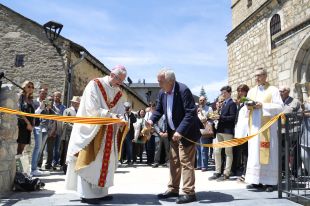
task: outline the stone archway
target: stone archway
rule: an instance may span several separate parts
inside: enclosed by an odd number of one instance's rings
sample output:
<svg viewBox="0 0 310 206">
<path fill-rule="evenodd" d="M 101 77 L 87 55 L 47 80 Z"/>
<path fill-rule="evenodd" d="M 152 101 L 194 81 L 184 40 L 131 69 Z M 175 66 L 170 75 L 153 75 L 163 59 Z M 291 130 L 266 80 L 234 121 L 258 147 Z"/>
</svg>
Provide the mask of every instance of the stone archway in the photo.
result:
<svg viewBox="0 0 310 206">
<path fill-rule="evenodd" d="M 310 34 L 305 37 L 305 38 L 300 44 L 297 50 L 296 57 L 295 55 L 294 61 L 293 74 L 291 75 L 293 79 L 291 80 L 294 84 L 294 89 L 298 99 L 302 100 L 300 101 L 305 101 L 309 96 L 310 98 Z"/>
</svg>

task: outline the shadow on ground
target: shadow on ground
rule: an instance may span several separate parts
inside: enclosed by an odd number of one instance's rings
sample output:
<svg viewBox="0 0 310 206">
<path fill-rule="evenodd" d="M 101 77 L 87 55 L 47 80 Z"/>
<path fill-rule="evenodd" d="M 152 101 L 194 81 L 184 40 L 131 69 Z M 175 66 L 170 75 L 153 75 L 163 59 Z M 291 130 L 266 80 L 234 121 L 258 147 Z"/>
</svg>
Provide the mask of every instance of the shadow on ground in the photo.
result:
<svg viewBox="0 0 310 206">
<path fill-rule="evenodd" d="M 113 200 L 109 201 L 103 201 L 99 202 L 102 204 L 115 205 L 128 205 L 132 204 L 143 205 L 164 205 L 166 201 L 166 203 L 174 203 L 176 200 L 176 198 L 171 198 L 160 200 L 157 197 L 157 195 L 151 194 L 110 194 L 113 196 Z M 234 200 L 234 197 L 231 195 L 219 192 L 199 192 L 195 195 L 197 195 L 197 201 L 191 204 L 193 204 L 194 205 L 198 203 L 202 204 L 205 203 L 205 204 L 212 203 L 226 203 L 230 202 Z M 77 199 L 72 199 L 74 200 L 70 200 L 71 203 L 78 202 L 81 200 Z"/>
<path fill-rule="evenodd" d="M 152 194 L 110 194 L 113 196 L 113 200 L 107 201 L 103 201 L 99 202 L 103 205 L 103 204 L 116 205 L 139 204 L 137 205 L 162 205 L 159 201 L 156 195 Z M 70 202 L 74 202 L 81 201 L 78 199 L 73 199 L 75 200 L 70 200 Z"/>
<path fill-rule="evenodd" d="M 49 190 L 39 190 L 41 191 L 23 192 L 16 192 L 10 193 L 10 195 L 6 197 L 1 198 L 0 201 L 0 205 L 3 206 L 11 206 L 17 203 L 22 200 L 32 199 L 46 197 L 50 197 L 54 195 L 55 193 L 55 191 Z"/>
<path fill-rule="evenodd" d="M 215 192 L 210 191 L 206 192 L 200 192 L 196 193 L 197 197 L 197 202 L 202 203 L 217 203 L 230 202 L 234 200 L 234 197 L 232 195 L 223 193 L 221 192 Z"/>
<path fill-rule="evenodd" d="M 41 177 L 39 177 L 40 181 L 41 181 L 46 184 L 48 183 L 55 182 L 62 182 L 65 180 L 62 178 L 58 178 L 52 179 Z"/>
</svg>

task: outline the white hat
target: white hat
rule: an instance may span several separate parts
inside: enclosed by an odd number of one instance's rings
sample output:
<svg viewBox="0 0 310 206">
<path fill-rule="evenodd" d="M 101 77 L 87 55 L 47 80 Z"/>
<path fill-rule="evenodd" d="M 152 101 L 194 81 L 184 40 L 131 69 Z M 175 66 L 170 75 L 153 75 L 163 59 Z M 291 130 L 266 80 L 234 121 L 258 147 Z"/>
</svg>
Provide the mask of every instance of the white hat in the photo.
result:
<svg viewBox="0 0 310 206">
<path fill-rule="evenodd" d="M 73 96 L 71 100 L 69 101 L 73 102 L 80 103 L 80 97 L 78 96 Z"/>
</svg>

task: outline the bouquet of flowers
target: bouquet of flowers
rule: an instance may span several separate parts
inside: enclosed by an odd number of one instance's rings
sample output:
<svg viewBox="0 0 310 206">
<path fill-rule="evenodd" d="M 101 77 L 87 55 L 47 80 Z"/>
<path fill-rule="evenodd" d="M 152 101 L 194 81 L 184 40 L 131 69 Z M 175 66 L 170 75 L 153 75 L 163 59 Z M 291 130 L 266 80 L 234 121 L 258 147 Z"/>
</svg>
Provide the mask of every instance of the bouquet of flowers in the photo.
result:
<svg viewBox="0 0 310 206">
<path fill-rule="evenodd" d="M 219 112 L 220 111 L 216 110 L 212 112 L 210 112 L 208 113 L 207 118 L 210 119 L 214 120 L 219 118 L 220 114 L 219 116 Z"/>
</svg>

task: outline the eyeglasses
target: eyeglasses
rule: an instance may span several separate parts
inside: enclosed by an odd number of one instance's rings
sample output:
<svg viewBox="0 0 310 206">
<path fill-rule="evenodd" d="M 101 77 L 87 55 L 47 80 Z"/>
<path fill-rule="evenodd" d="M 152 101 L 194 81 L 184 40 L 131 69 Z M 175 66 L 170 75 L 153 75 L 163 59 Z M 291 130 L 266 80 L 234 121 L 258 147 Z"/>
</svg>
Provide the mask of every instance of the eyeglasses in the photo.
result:
<svg viewBox="0 0 310 206">
<path fill-rule="evenodd" d="M 34 89 L 34 86 L 29 86 L 28 84 L 27 88 L 31 88 Z"/>
<path fill-rule="evenodd" d="M 122 83 L 124 80 L 123 80 L 119 77 L 116 75 L 114 75 L 114 77 L 117 81 Z"/>
</svg>

